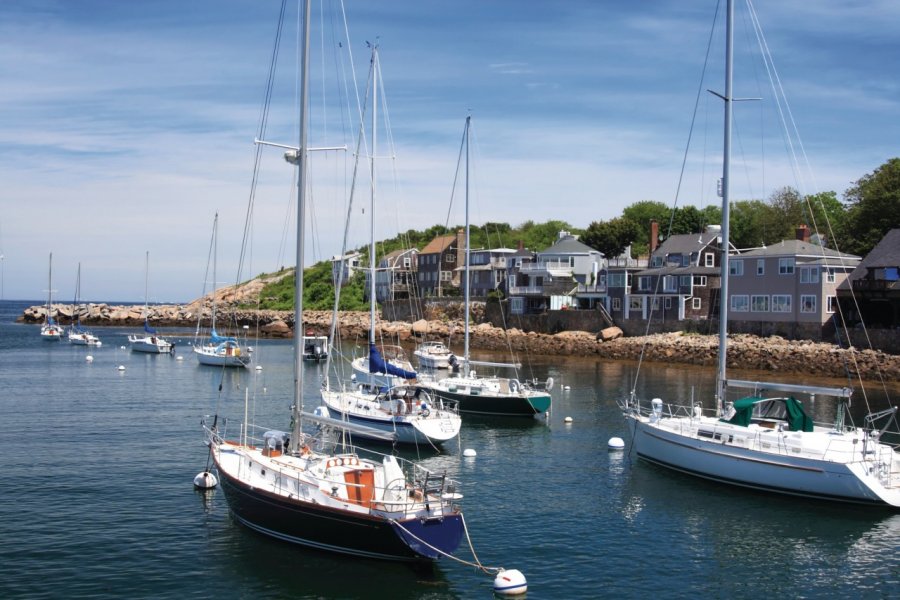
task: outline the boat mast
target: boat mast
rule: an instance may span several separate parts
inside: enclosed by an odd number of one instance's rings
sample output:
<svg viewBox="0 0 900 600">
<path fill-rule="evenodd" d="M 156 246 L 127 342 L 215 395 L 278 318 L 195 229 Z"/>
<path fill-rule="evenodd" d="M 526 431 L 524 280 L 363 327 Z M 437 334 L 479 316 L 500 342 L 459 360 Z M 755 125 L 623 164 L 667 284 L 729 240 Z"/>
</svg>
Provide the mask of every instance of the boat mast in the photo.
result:
<svg viewBox="0 0 900 600">
<path fill-rule="evenodd" d="M 728 0 L 726 14 L 726 52 L 725 93 L 723 98 L 725 105 L 722 193 L 721 266 L 719 305 L 719 341 L 717 383 L 717 414 L 721 414 L 725 397 L 727 346 L 728 293 L 730 232 L 730 205 L 729 196 L 733 98 L 732 94 L 733 70 L 733 36 L 734 14 L 733 0 Z"/>
<path fill-rule="evenodd" d="M 147 316 L 148 298 L 149 290 L 148 292 L 149 270 L 149 251 L 146 251 L 145 260 L 145 298 L 144 315 L 146 320 Z"/>
<path fill-rule="evenodd" d="M 300 46 L 301 50 L 300 110 L 299 141 L 297 155 L 298 165 L 297 190 L 298 206 L 297 211 L 295 288 L 294 334 L 293 338 L 294 360 L 293 423 L 290 444 L 290 453 L 297 453 L 300 446 L 303 378 L 302 337 L 304 241 L 307 169 L 307 138 L 309 51 L 310 9 L 309 0 L 304 0 L 302 5 L 303 17 Z"/>
<path fill-rule="evenodd" d="M 465 126 L 465 150 L 466 154 L 465 189 L 465 250 L 464 254 L 465 262 L 464 268 L 465 286 L 465 308 L 464 313 L 465 317 L 464 330 L 464 374 L 467 378 L 470 372 L 469 357 L 469 326 L 470 316 L 469 312 L 470 302 L 470 285 L 469 266 L 470 262 L 469 258 L 470 250 L 469 193 L 469 133 L 471 116 L 467 116 Z"/>
<path fill-rule="evenodd" d="M 52 257 L 52 253 L 51 251 L 49 256 L 48 279 L 48 285 L 47 316 L 46 323 L 52 323 Z"/>
<path fill-rule="evenodd" d="M 215 329 L 216 323 L 216 312 L 217 304 L 216 300 L 217 284 L 217 233 L 218 213 L 216 213 L 214 219 L 213 233 L 212 237 L 213 249 L 213 270 L 212 295 L 211 332 L 216 333 Z"/>
<path fill-rule="evenodd" d="M 370 164 L 371 189 L 370 204 L 370 252 L 369 263 L 370 275 L 369 280 L 370 310 L 370 323 L 369 340 L 370 344 L 375 344 L 375 323 L 376 315 L 375 282 L 376 270 L 375 253 L 376 249 L 375 238 L 375 214 L 376 180 L 377 117 L 378 79 L 377 44 L 373 44 L 372 51 L 372 81 L 373 85 L 372 122 L 372 144 Z"/>
</svg>

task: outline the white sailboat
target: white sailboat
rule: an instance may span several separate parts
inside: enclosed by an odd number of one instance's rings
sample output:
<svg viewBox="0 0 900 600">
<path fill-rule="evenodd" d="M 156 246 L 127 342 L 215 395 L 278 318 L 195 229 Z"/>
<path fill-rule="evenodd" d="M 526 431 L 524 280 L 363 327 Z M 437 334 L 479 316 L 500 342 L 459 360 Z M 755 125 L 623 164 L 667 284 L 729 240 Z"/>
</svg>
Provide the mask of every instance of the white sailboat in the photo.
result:
<svg viewBox="0 0 900 600">
<path fill-rule="evenodd" d="M 145 296 L 143 333 L 139 334 L 129 334 L 128 339 L 132 351 L 137 352 L 158 354 L 174 352 L 174 344 L 158 335 L 157 331 L 149 325 L 148 316 L 149 282 L 149 251 L 147 251 L 145 258 Z"/>
<path fill-rule="evenodd" d="M 469 268 L 470 264 L 469 181 L 469 137 L 472 118 L 467 116 L 464 133 L 466 176 L 466 190 L 464 295 L 465 305 L 464 353 L 460 366 L 463 372 L 457 376 L 452 375 L 438 378 L 422 378 L 419 385 L 444 401 L 456 403 L 460 413 L 497 417 L 532 417 L 549 412 L 552 400 L 550 393 L 552 378 L 541 390 L 521 382 L 516 377 L 498 376 L 479 376 L 472 366 L 507 369 L 516 369 L 520 365 L 509 363 L 497 363 L 471 360 L 469 350 L 470 279 Z"/>
<path fill-rule="evenodd" d="M 722 191 L 722 254 L 716 415 L 704 416 L 701 404 L 675 406 L 656 398 L 642 404 L 634 392 L 621 404 L 632 436 L 632 450 L 640 458 L 658 465 L 707 479 L 752 489 L 808 498 L 900 508 L 900 455 L 896 448 L 882 441 L 882 435 L 892 420 L 896 425 L 896 407 L 866 416 L 864 428 L 848 424 L 851 389 L 728 379 L 726 374 L 729 258 L 729 172 L 731 155 L 734 0 L 728 0 L 726 24 L 726 76 L 724 97 L 725 121 Z M 803 395 L 813 398 L 827 396 L 835 398 L 837 408 L 833 425 L 817 425 L 808 417 L 797 397 Z M 725 394 L 734 389 L 747 396 L 728 403 Z M 887 422 L 880 430 L 875 424 L 880 421 Z"/>
<path fill-rule="evenodd" d="M 40 335 L 42 340 L 49 341 L 59 341 L 63 333 L 63 329 L 56 321 L 52 315 L 52 251 L 49 258 L 48 281 L 48 294 L 45 318 L 44 322 L 41 327 Z"/>
<path fill-rule="evenodd" d="M 209 451 L 219 474 L 231 512 L 239 523 L 270 537 L 318 549 L 362 557 L 402 561 L 432 561 L 452 554 L 465 534 L 464 520 L 456 502 L 461 497 L 450 478 L 427 471 L 391 455 L 375 459 L 362 457 L 350 448 L 338 453 L 331 452 L 326 439 L 303 431 L 304 422 L 359 432 L 346 423 L 303 412 L 304 370 L 300 335 L 294 335 L 292 430 L 288 433 L 244 425 L 241 440 L 227 439 L 216 418 L 207 428 Z M 308 0 L 303 2 L 300 99 L 300 133 L 298 149 L 284 153 L 288 161 L 298 165 L 295 323 L 302 323 L 304 282 L 303 277 L 308 159 L 310 150 L 307 146 L 310 8 Z M 209 481 L 206 473 L 197 478 Z"/>
<path fill-rule="evenodd" d="M 378 432 L 391 434 L 397 443 L 440 445 L 457 437 L 461 427 L 461 420 L 454 404 L 432 396 L 429 392 L 408 384 L 405 380 L 416 376 L 408 362 L 401 365 L 383 360 L 374 342 L 374 328 L 370 328 L 369 357 L 356 359 L 353 364 L 354 380 L 351 389 L 332 390 L 328 381 L 322 392 L 323 406 L 329 416 L 354 424 L 362 425 Z M 375 220 L 377 99 L 380 68 L 377 45 L 373 45 L 370 78 L 372 82 L 372 145 L 370 165 L 372 180 L 369 210 L 373 241 Z M 370 317 L 374 326 L 375 310 L 375 246 L 373 242 L 370 248 Z M 364 438 L 368 437 L 363 433 L 357 435 Z"/>
<path fill-rule="evenodd" d="M 69 342 L 74 345 L 87 346 L 100 346 L 103 344 L 98 337 L 91 332 L 81 326 L 80 319 L 78 315 L 79 309 L 78 303 L 80 294 L 80 282 L 81 266 L 79 262 L 78 266 L 76 282 L 75 295 L 73 303 L 73 321 L 68 331 L 67 337 Z"/>
<path fill-rule="evenodd" d="M 200 365 L 223 367 L 248 368 L 250 361 L 249 353 L 244 352 L 237 338 L 229 336 L 220 336 L 216 331 L 217 308 L 216 276 L 217 266 L 217 238 L 218 214 L 215 213 L 211 243 L 211 248 L 213 267 L 213 283 L 211 319 L 211 328 L 209 336 L 204 339 L 200 339 L 200 330 L 202 318 L 202 310 L 198 322 L 193 347 L 193 351 Z"/>
</svg>

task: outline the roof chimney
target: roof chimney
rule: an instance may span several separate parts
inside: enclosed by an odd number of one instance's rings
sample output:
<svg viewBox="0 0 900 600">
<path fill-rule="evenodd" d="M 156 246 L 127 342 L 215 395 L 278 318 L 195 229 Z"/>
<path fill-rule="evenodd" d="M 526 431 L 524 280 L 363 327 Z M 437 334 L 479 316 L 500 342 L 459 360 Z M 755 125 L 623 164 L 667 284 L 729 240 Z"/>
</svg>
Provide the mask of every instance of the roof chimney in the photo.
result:
<svg viewBox="0 0 900 600">
<path fill-rule="evenodd" d="M 519 241 L 518 239 L 517 250 L 521 251 L 524 250 L 524 244 L 523 240 L 520 239 Z"/>
<path fill-rule="evenodd" d="M 810 230 L 808 226 L 804 224 L 797 227 L 796 230 L 796 239 L 800 241 L 808 243 L 810 239 Z"/>
<path fill-rule="evenodd" d="M 650 232 L 649 249 L 649 253 L 651 256 L 656 249 L 658 245 L 659 237 L 658 225 L 657 221 L 652 219 L 650 222 Z"/>
</svg>

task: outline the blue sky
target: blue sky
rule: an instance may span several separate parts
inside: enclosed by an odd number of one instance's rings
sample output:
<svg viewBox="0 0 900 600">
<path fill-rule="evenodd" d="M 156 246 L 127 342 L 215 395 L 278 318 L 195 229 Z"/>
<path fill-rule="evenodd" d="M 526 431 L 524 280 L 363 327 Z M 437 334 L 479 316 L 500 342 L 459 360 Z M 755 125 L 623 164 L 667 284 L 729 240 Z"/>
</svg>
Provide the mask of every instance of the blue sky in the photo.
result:
<svg viewBox="0 0 900 600">
<path fill-rule="evenodd" d="M 256 131 L 280 3 L 276 0 L 217 0 L 126 2 L 114 0 L 12 0 L 0 3 L 0 243 L 4 298 L 39 299 L 46 295 L 48 254 L 53 251 L 55 297 L 72 299 L 78 262 L 82 264 L 82 297 L 100 300 L 143 300 L 145 255 L 150 251 L 150 301 L 188 301 L 202 293 L 213 213 L 220 212 L 218 282 L 234 282 L 250 186 Z M 644 199 L 673 203 L 717 0 L 567 1 L 460 0 L 453 2 L 344 0 L 358 79 L 365 77 L 369 41 L 378 39 L 395 159 L 378 168 L 393 175 L 390 183 L 379 183 L 379 238 L 445 222 L 464 117 L 472 111 L 476 134 L 476 180 L 471 220 L 476 223 L 564 220 L 577 227 L 619 215 L 625 206 Z M 757 126 L 783 151 L 776 124 L 756 125 L 773 105 L 760 65 L 737 72 L 735 95 L 764 100 L 740 105 L 735 151 L 747 165 L 736 167 L 733 199 L 763 198 L 787 184 L 806 192 L 835 191 L 840 197 L 849 184 L 898 154 L 900 85 L 894 71 L 900 62 L 900 4 L 891 1 L 757 0 L 755 6 L 813 173 L 797 180 L 786 161 L 750 138 Z M 290 172 L 283 165 L 262 183 L 257 196 L 250 275 L 293 263 L 293 251 L 282 242 L 289 215 Z M 722 107 L 703 91 L 680 202 L 700 206 L 715 201 Z M 345 210 L 339 183 L 313 193 L 315 232 L 306 252 L 310 262 L 339 252 Z M 288 144 L 295 136 L 294 115 L 274 115 L 287 104 L 274 105 L 269 137 Z M 722 90 L 717 40 L 704 88 Z M 752 44 L 744 25 L 744 0 L 738 0 L 737 52 Z M 321 157 L 319 171 L 347 171 L 348 157 Z M 360 208 L 350 233 L 353 247 L 367 242 Z M 328 131 L 314 125 L 311 143 L 330 144 L 340 125 Z M 451 222 L 463 222 L 457 202 Z"/>
</svg>

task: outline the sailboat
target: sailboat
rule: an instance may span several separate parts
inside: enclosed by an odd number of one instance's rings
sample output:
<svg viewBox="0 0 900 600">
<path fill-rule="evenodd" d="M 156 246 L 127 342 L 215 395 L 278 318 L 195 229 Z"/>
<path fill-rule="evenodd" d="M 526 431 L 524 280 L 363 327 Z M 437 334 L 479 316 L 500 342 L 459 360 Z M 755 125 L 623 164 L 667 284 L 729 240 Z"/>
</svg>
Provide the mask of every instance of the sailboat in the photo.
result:
<svg viewBox="0 0 900 600">
<path fill-rule="evenodd" d="M 892 420 L 896 424 L 897 407 L 866 416 L 864 428 L 846 425 L 852 389 L 731 379 L 726 374 L 729 258 L 729 185 L 731 149 L 734 8 L 732 0 L 728 0 L 726 24 L 726 76 L 724 97 L 725 113 L 722 190 L 722 247 L 717 380 L 716 415 L 705 416 L 701 405 L 674 406 L 654 397 L 648 405 L 637 399 L 634 389 L 621 404 L 632 438 L 631 448 L 639 458 L 658 465 L 706 479 L 752 489 L 799 497 L 900 508 L 900 453 L 880 439 Z M 837 408 L 833 425 L 816 425 L 805 411 L 801 397 L 834 397 Z M 731 389 L 743 397 L 727 403 L 726 395 Z M 874 424 L 881 420 L 887 421 L 881 430 Z"/>
<path fill-rule="evenodd" d="M 202 317 L 202 310 L 198 321 L 193 348 L 193 352 L 201 365 L 224 367 L 247 368 L 250 363 L 250 356 L 243 351 L 237 338 L 229 336 L 220 336 L 216 330 L 217 306 L 216 278 L 217 264 L 217 236 L 218 214 L 215 213 L 211 243 L 213 267 L 213 285 L 211 319 L 211 329 L 209 337 L 203 341 L 199 341 L 199 336 Z"/>
<path fill-rule="evenodd" d="M 304 423 L 314 423 L 352 433 L 360 428 L 303 411 L 304 369 L 300 334 L 293 337 L 294 368 L 292 426 L 289 433 L 244 425 L 241 440 L 227 439 L 216 418 L 206 428 L 210 453 L 219 475 L 231 513 L 238 522 L 264 535 L 316 549 L 369 558 L 426 563 L 451 554 L 461 542 L 465 528 L 463 517 L 455 502 L 461 497 L 454 481 L 388 454 L 379 460 L 362 456 L 349 447 L 333 453 L 324 437 L 303 431 Z M 310 4 L 305 0 L 302 9 L 300 107 L 300 131 L 298 148 L 284 153 L 288 161 L 298 165 L 295 307 L 295 323 L 302 324 L 304 280 L 303 275 L 306 210 L 306 196 L 309 148 L 307 148 Z"/>
<path fill-rule="evenodd" d="M 461 427 L 461 420 L 454 403 L 446 402 L 404 381 L 415 377 L 415 373 L 396 374 L 388 368 L 396 366 L 382 360 L 373 338 L 369 339 L 370 355 L 365 365 L 359 358 L 355 366 L 353 390 L 332 390 L 328 381 L 322 392 L 323 407 L 325 414 L 344 421 L 368 427 L 379 432 L 378 437 L 383 433 L 392 434 L 395 442 L 438 445 L 457 438 Z M 372 144 L 370 170 L 372 178 L 369 213 L 373 233 L 375 220 L 375 197 L 377 101 L 373 100 L 372 123 Z M 372 323 L 374 323 L 375 291 L 375 244 L 370 247 L 370 266 L 369 289 Z M 373 83 L 372 98 L 378 99 L 378 44 L 372 46 L 370 79 Z M 385 366 L 383 370 L 374 367 L 380 363 Z M 368 438 L 364 432 L 357 437 Z"/>
<path fill-rule="evenodd" d="M 81 266 L 79 262 L 78 266 L 76 282 L 75 295 L 73 303 L 73 322 L 69 329 L 67 337 L 69 342 L 74 345 L 89 346 L 101 346 L 102 343 L 97 336 L 82 327 L 80 323 L 80 318 L 78 315 L 79 308 L 78 304 L 80 292 L 80 280 Z"/>
<path fill-rule="evenodd" d="M 464 287 L 465 308 L 464 351 L 460 367 L 463 371 L 459 375 L 430 379 L 421 379 L 419 386 L 431 392 L 437 397 L 457 404 L 459 412 L 484 416 L 509 417 L 531 417 L 541 414 L 547 414 L 551 407 L 551 396 L 548 389 L 553 386 L 550 379 L 543 390 L 521 382 L 515 377 L 495 376 L 481 377 L 471 367 L 478 366 L 498 368 L 518 368 L 518 364 L 471 361 L 469 349 L 470 281 L 470 229 L 468 205 L 469 139 L 471 120 L 470 115 L 465 122 L 464 139 L 466 158 L 466 213 Z"/>
<path fill-rule="evenodd" d="M 41 327 L 40 335 L 42 340 L 49 341 L 60 341 L 63 331 L 52 315 L 52 251 L 49 259 L 48 284 L 48 294 L 45 320 Z"/>
<path fill-rule="evenodd" d="M 156 330 L 150 327 L 148 320 L 149 276 L 149 251 L 147 251 L 145 258 L 145 294 L 144 315 L 143 334 L 130 334 L 128 338 L 132 351 L 137 352 L 161 354 L 174 352 L 174 344 L 159 336 Z"/>
</svg>

